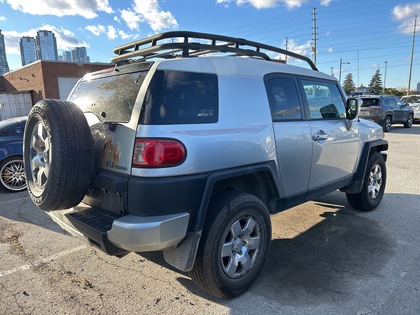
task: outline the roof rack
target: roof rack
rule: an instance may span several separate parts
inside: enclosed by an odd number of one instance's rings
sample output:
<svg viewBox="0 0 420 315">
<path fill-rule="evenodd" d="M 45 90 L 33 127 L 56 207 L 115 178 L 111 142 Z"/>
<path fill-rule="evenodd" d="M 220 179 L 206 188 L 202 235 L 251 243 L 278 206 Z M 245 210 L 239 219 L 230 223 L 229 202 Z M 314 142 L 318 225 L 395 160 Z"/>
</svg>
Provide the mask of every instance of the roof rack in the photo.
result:
<svg viewBox="0 0 420 315">
<path fill-rule="evenodd" d="M 260 50 L 279 53 L 288 56 L 304 61 L 314 70 L 318 70 L 312 60 L 307 57 L 287 50 L 264 44 L 243 39 L 220 35 L 197 32 L 183 31 L 172 31 L 159 34 L 127 44 L 117 47 L 113 50 L 116 55 L 110 61 L 114 63 L 118 63 L 138 56 L 140 61 L 156 58 L 161 58 L 166 59 L 180 57 L 191 57 L 213 53 L 230 53 L 235 56 L 245 56 L 261 58 L 266 60 L 275 61 L 280 60 L 270 58 L 267 54 Z"/>
</svg>

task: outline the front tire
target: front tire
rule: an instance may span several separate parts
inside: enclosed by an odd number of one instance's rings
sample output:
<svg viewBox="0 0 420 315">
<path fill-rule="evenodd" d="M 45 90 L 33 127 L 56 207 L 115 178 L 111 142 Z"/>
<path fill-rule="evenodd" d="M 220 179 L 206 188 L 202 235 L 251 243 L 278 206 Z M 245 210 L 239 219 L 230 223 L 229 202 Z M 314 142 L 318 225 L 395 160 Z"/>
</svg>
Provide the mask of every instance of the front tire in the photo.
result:
<svg viewBox="0 0 420 315">
<path fill-rule="evenodd" d="M 374 152 L 370 157 L 367 165 L 365 175 L 363 181 L 363 186 L 361 192 L 357 194 L 351 194 L 347 193 L 346 196 L 349 203 L 353 208 L 364 211 L 370 211 L 374 209 L 378 206 L 382 199 L 384 194 L 386 183 L 387 174 L 386 169 L 386 165 L 384 159 L 380 153 Z"/>
<path fill-rule="evenodd" d="M 221 298 L 227 298 L 239 295 L 249 288 L 261 273 L 268 255 L 271 242 L 271 224 L 268 210 L 262 201 L 253 195 L 231 191 L 219 194 L 211 200 L 207 217 L 194 266 L 190 273 L 192 280 L 203 290 L 214 296 Z"/>
<path fill-rule="evenodd" d="M 411 128 L 413 123 L 413 116 L 414 115 L 410 114 L 406 122 L 404 123 L 404 127 L 407 128 Z"/>
<path fill-rule="evenodd" d="M 24 162 L 29 194 L 33 202 L 40 208 L 47 211 L 57 210 L 70 208 L 78 204 L 83 198 L 91 182 L 93 171 L 93 138 L 83 113 L 74 103 L 58 100 L 47 99 L 36 103 L 29 113 L 24 132 Z"/>
</svg>

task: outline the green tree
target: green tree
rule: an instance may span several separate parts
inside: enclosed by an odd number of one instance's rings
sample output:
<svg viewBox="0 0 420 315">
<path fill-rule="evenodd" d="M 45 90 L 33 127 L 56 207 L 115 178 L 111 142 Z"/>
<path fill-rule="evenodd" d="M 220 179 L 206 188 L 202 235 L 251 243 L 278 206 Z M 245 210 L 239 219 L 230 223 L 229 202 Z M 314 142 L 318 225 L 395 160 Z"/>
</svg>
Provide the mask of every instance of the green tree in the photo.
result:
<svg viewBox="0 0 420 315">
<path fill-rule="evenodd" d="M 394 95 L 398 97 L 400 97 L 404 95 L 406 95 L 406 91 L 400 90 L 401 89 L 391 88 L 385 88 L 385 94 Z"/>
<path fill-rule="evenodd" d="M 350 74 L 347 74 L 343 83 L 343 87 L 345 91 L 346 94 L 348 95 L 355 91 L 355 85 L 353 79 L 352 73 L 348 73 Z"/>
<path fill-rule="evenodd" d="M 380 94 L 382 91 L 382 85 L 383 85 L 381 77 L 380 71 L 379 68 L 373 76 L 369 84 L 369 87 L 372 94 Z"/>
</svg>

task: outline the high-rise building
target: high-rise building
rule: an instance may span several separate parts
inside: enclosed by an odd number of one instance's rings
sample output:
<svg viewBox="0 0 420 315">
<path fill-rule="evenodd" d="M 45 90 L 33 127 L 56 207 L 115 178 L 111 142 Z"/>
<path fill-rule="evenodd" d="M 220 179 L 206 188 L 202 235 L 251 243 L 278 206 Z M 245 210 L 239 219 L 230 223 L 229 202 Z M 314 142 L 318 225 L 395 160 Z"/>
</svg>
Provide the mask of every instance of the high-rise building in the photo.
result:
<svg viewBox="0 0 420 315">
<path fill-rule="evenodd" d="M 37 59 L 46 60 L 58 60 L 58 52 L 56 39 L 54 34 L 52 31 L 40 30 L 37 33 L 36 39 Z"/>
<path fill-rule="evenodd" d="M 62 57 L 62 61 L 72 61 L 72 56 L 70 51 L 64 51 L 62 54 L 61 59 Z"/>
<path fill-rule="evenodd" d="M 6 56 L 5 44 L 4 39 L 4 35 L 2 34 L 0 29 L 0 75 L 2 75 L 8 72 L 9 72 L 9 68 Z"/>
<path fill-rule="evenodd" d="M 77 62 L 90 62 L 90 58 L 87 56 L 87 52 L 86 47 L 76 47 L 75 49 L 71 51 L 72 59 L 72 61 Z"/>
<path fill-rule="evenodd" d="M 22 66 L 26 65 L 37 60 L 36 51 L 36 43 L 35 38 L 26 36 L 21 38 L 19 43 L 21 56 Z"/>
</svg>

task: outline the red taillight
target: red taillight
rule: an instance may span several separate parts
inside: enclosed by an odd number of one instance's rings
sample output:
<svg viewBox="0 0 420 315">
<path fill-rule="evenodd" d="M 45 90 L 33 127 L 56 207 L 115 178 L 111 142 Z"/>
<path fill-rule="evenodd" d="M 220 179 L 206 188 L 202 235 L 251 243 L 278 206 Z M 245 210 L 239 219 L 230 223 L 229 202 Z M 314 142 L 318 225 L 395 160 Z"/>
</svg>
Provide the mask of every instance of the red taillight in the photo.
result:
<svg viewBox="0 0 420 315">
<path fill-rule="evenodd" d="M 186 150 L 182 143 L 175 140 L 159 139 L 136 139 L 134 147 L 133 158 L 133 167 L 166 167 L 179 165 L 186 158 Z"/>
</svg>

